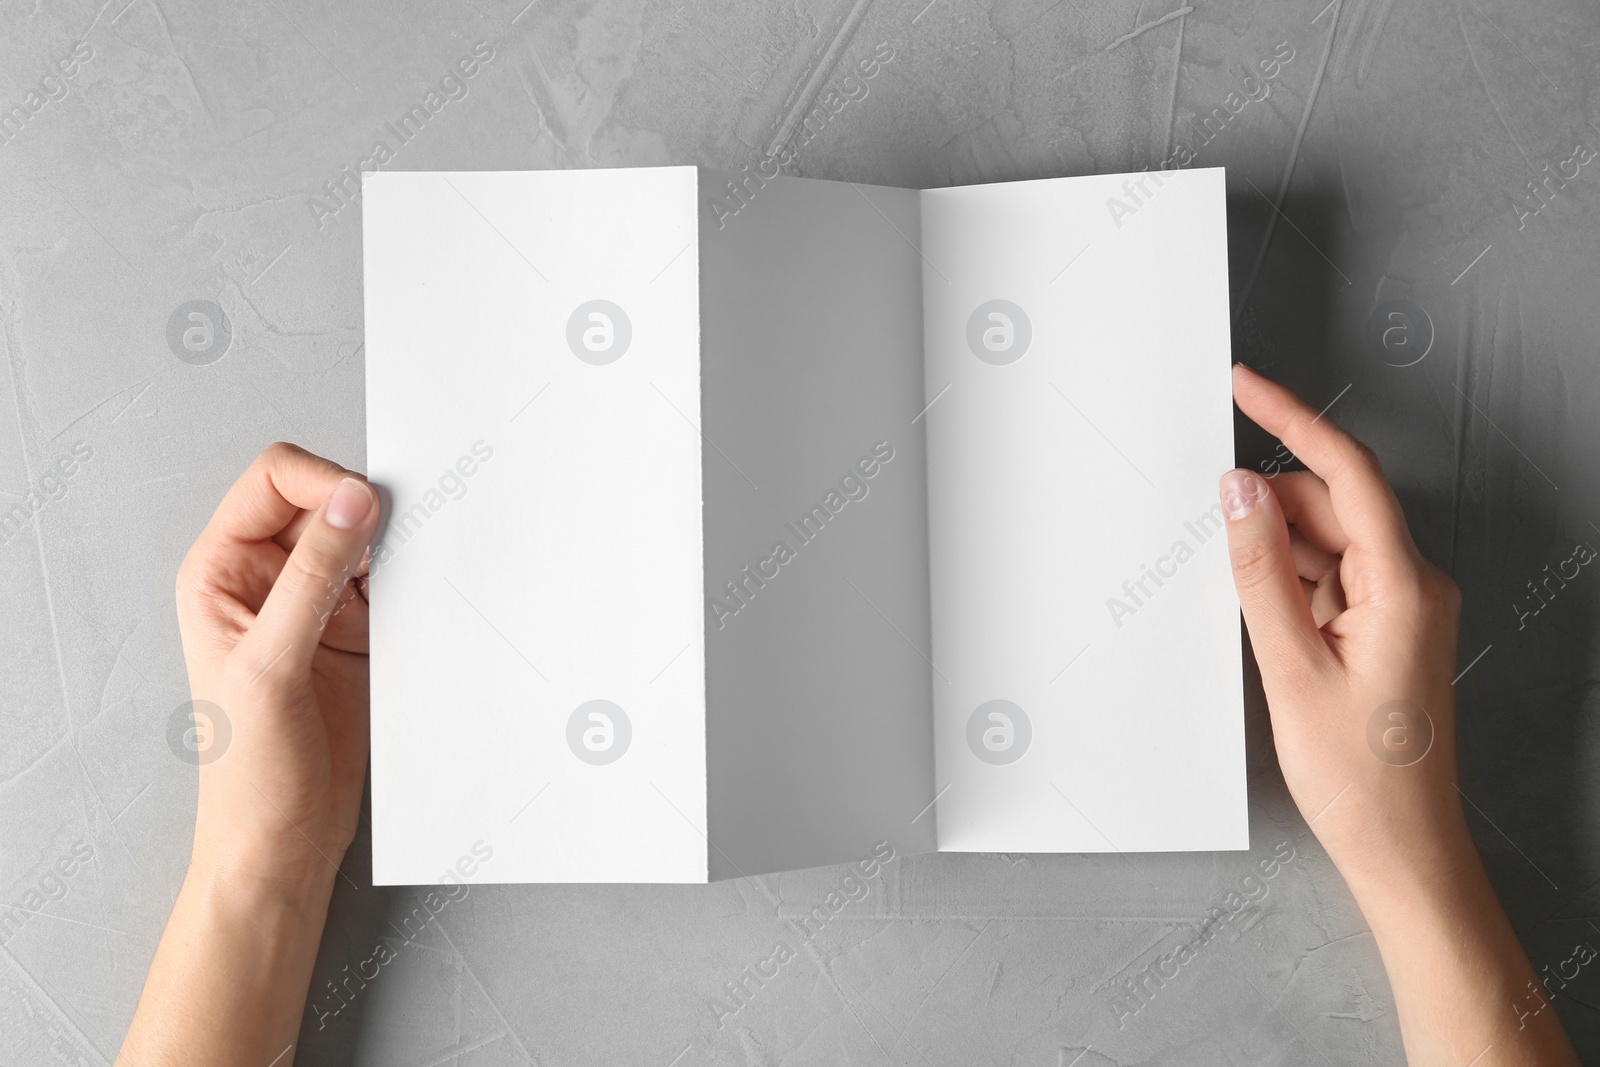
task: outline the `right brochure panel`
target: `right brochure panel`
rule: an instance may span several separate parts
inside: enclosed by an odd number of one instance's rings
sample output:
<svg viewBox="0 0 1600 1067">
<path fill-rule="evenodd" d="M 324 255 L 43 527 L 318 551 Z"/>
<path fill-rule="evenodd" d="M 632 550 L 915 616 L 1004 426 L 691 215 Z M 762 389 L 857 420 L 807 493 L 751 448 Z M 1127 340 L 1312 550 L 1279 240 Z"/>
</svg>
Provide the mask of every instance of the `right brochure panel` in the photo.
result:
<svg viewBox="0 0 1600 1067">
<path fill-rule="evenodd" d="M 1220 168 L 1184 172 L 1092 176 L 923 191 L 921 198 L 927 447 L 938 841 L 942 851 L 1070 852 L 1227 850 L 1248 848 L 1240 626 L 1216 484 L 1233 459 L 1224 174 Z"/>
</svg>

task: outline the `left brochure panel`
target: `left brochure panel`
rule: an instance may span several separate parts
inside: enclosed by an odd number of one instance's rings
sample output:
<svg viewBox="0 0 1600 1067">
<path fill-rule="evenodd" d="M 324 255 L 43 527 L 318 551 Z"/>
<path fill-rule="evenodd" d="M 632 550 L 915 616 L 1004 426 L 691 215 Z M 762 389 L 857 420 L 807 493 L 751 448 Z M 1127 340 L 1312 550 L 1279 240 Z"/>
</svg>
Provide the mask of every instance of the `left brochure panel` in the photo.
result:
<svg viewBox="0 0 1600 1067">
<path fill-rule="evenodd" d="M 685 167 L 572 172 L 378 173 L 365 175 L 363 198 L 368 464 L 387 506 L 371 583 L 373 874 L 375 885 L 473 882 L 701 882 L 707 880 L 706 773 L 696 170 Z"/>
</svg>

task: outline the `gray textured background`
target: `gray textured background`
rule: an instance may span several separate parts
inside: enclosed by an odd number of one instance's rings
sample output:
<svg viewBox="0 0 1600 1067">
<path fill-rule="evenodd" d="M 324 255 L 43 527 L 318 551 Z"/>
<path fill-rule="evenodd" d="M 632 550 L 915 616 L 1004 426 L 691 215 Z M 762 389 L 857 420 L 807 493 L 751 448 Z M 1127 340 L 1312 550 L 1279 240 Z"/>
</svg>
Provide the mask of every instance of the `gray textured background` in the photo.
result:
<svg viewBox="0 0 1600 1067">
<path fill-rule="evenodd" d="M 1281 41 L 1296 50 L 1265 99 L 1247 104 L 1197 155 L 1196 164 L 1228 166 L 1236 355 L 1297 389 L 1376 447 L 1402 493 L 1423 550 L 1457 577 L 1467 601 L 1458 685 L 1468 818 L 1536 967 L 1561 962 L 1595 927 L 1596 595 L 1600 577 L 1585 571 L 1535 616 L 1524 584 L 1600 535 L 1594 459 L 1600 160 L 1539 204 L 1525 185 L 1599 139 L 1600 15 L 1591 4 L 1460 0 L 1237 2 L 822 0 L 676 7 L 668 0 L 314 4 L 301 0 L 6 3 L 0 6 L 0 110 L 19 106 L 81 39 L 95 54 L 0 150 L 0 509 L 24 505 L 0 546 L 5 743 L 0 748 L 0 887 L 17 904 L 78 841 L 94 858 L 0 949 L 0 1065 L 105 1064 L 115 1055 L 186 861 L 195 773 L 169 753 L 163 729 L 186 688 L 170 592 L 177 562 L 225 488 L 264 443 L 283 437 L 360 468 L 363 450 L 360 207 L 315 219 L 312 199 L 481 40 L 496 56 L 392 161 L 400 169 L 540 168 L 664 163 L 753 164 L 856 62 L 886 40 L 896 58 L 801 151 L 795 174 L 915 186 L 1137 169 L 1160 161 Z M 1254 856 L 1289 840 L 1298 856 L 1137 1014 L 1116 1023 L 1117 983 L 1186 940 L 1248 870 L 1245 854 L 1104 857 L 956 856 L 897 859 L 808 946 L 787 926 L 839 884 L 839 868 L 690 888 L 480 888 L 448 907 L 324 1028 L 307 1023 L 298 1063 L 433 1064 L 1286 1064 L 1400 1061 L 1394 1005 L 1373 944 L 1341 881 L 1285 798 L 1253 677 L 1249 713 Z M 315 984 L 366 958 L 417 894 L 368 887 L 363 837 L 339 886 Z M 168 315 L 193 298 L 219 302 L 234 330 L 225 358 L 204 368 L 178 361 L 166 342 Z M 1397 370 L 1367 342 L 1373 308 L 1396 297 L 1424 308 L 1437 334 L 1425 360 Z M 783 938 L 799 955 L 720 1028 L 706 1002 Z M 1555 1002 L 1583 1049 L 1600 1050 L 1600 978 L 1586 969 Z M 25 494 L 80 442 L 93 452 L 35 513 Z M 1241 432 L 1240 461 L 1254 465 L 1272 450 L 1260 433 Z"/>
</svg>

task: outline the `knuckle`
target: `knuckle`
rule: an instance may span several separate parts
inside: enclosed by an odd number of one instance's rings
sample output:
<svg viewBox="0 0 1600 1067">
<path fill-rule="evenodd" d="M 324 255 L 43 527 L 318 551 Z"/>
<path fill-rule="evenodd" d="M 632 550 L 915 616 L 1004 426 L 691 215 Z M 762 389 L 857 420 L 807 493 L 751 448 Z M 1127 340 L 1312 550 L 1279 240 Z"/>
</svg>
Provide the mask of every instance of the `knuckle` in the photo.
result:
<svg viewBox="0 0 1600 1067">
<path fill-rule="evenodd" d="M 1376 455 L 1371 449 L 1357 439 L 1341 433 L 1338 439 L 1339 443 L 1333 450 L 1333 468 L 1329 473 L 1329 482 L 1342 480 L 1348 476 L 1369 477 L 1379 474 L 1380 470 Z"/>
<path fill-rule="evenodd" d="M 1280 441 L 1293 455 L 1299 455 L 1303 448 L 1311 424 L 1303 412 L 1296 411 L 1292 414 L 1281 432 Z"/>
<path fill-rule="evenodd" d="M 1296 410 L 1290 417 L 1285 425 L 1283 437 L 1299 439 L 1303 437 L 1306 430 L 1311 424 L 1311 420 L 1307 418 L 1303 411 Z"/>
<path fill-rule="evenodd" d="M 1462 609 L 1464 600 L 1462 592 L 1458 584 L 1446 574 L 1443 578 L 1443 591 L 1446 605 L 1452 616 L 1459 617 Z"/>
<path fill-rule="evenodd" d="M 1382 477 L 1381 465 L 1375 452 L 1363 442 L 1330 422 L 1316 427 L 1319 416 L 1314 418 L 1304 411 L 1297 411 L 1290 418 L 1283 431 L 1282 440 L 1297 454 L 1315 436 L 1323 445 L 1329 455 L 1326 481 L 1336 481 L 1348 473 Z"/>
<path fill-rule="evenodd" d="M 192 548 L 178 567 L 175 579 L 175 600 L 180 611 L 196 609 L 210 601 L 219 576 L 217 564 L 210 556 Z"/>
<path fill-rule="evenodd" d="M 271 443 L 259 454 L 257 462 L 266 465 L 273 465 L 300 455 L 304 451 L 297 446 L 285 441 L 280 440 Z"/>
<path fill-rule="evenodd" d="M 1274 574 L 1277 559 L 1270 547 L 1259 541 L 1251 540 L 1235 546 L 1232 553 L 1233 568 L 1237 585 L 1242 593 L 1258 595 Z"/>
<path fill-rule="evenodd" d="M 1350 441 L 1352 461 L 1358 468 L 1371 475 L 1382 478 L 1383 474 L 1380 460 L 1376 452 L 1369 446 L 1358 439 L 1351 437 Z"/>
<path fill-rule="evenodd" d="M 342 585 L 352 575 L 352 571 L 340 557 L 325 547 L 309 539 L 303 539 L 290 555 L 285 566 L 295 582 L 319 589 L 330 590 Z"/>
<path fill-rule="evenodd" d="M 1432 564 L 1428 564 L 1427 605 L 1435 611 L 1451 617 L 1458 617 L 1462 604 L 1462 595 L 1459 586 L 1447 573 Z"/>
<path fill-rule="evenodd" d="M 1424 562 L 1419 565 L 1405 567 L 1398 573 L 1390 577 L 1388 584 L 1390 601 L 1404 617 L 1419 623 L 1431 617 L 1442 614 L 1448 609 L 1449 601 L 1441 577 L 1431 573 L 1431 567 Z"/>
</svg>

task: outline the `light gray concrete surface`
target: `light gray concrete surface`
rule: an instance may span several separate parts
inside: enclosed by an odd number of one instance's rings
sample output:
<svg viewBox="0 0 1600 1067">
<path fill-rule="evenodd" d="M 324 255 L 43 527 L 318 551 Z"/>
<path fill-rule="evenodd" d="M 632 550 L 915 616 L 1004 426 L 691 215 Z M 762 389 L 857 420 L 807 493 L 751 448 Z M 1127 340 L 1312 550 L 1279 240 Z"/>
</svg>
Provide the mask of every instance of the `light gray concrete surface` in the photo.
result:
<svg viewBox="0 0 1600 1067">
<path fill-rule="evenodd" d="M 1577 144 L 1600 150 L 1600 11 L 1581 0 L 1334 0 L 1082 3 L 1077 0 L 799 0 L 774 4 L 467 0 L 461 4 L 10 0 L 0 7 L 0 108 L 22 107 L 0 146 L 0 485 L 4 744 L 0 744 L 0 885 L 7 905 L 52 898 L 0 946 L 0 1065 L 107 1064 L 116 1053 L 186 861 L 195 772 L 169 752 L 164 729 L 187 687 L 171 603 L 175 566 L 227 485 L 266 442 L 284 437 L 358 468 L 364 459 L 360 212 L 335 186 L 387 141 L 395 169 L 542 168 L 692 162 L 738 168 L 793 140 L 798 175 L 919 186 L 1137 169 L 1190 145 L 1197 165 L 1228 166 L 1236 355 L 1289 384 L 1378 449 L 1408 508 L 1420 546 L 1466 590 L 1459 690 L 1463 783 L 1474 833 L 1536 966 L 1556 965 L 1578 941 L 1596 941 L 1597 576 L 1586 571 L 1539 602 L 1527 585 L 1600 536 L 1596 444 L 1600 162 L 1572 166 Z M 365 837 L 353 849 L 333 907 L 297 1061 L 303 1064 L 854 1064 L 1209 1065 L 1401 1062 L 1394 1004 L 1373 943 L 1345 888 L 1286 797 L 1254 675 L 1248 683 L 1253 854 L 898 857 L 808 943 L 792 924 L 839 886 L 842 868 L 688 887 L 478 887 L 404 944 L 396 928 L 419 894 L 369 887 Z M 1196 934 L 1260 858 L 1286 841 L 1296 856 L 1134 1013 L 1114 1010 L 1130 979 Z M 168 321 L 189 300 L 215 301 L 232 327 L 223 358 L 203 367 L 175 358 Z M 1370 331 L 1394 298 L 1412 301 L 1431 320 L 1432 348 L 1412 367 L 1388 366 Z M 494 50 L 488 62 L 404 144 L 389 129 L 482 41 Z M 1600 1056 L 1600 976 L 1585 969 L 1554 1001 L 1582 1049 Z M 720 1020 L 711 1001 L 782 940 L 797 957 Z M 367 964 L 382 937 L 399 947 L 342 1009 L 325 984 Z M 860 95 L 842 76 L 882 41 L 894 53 Z M 1240 462 L 1270 460 L 1272 443 L 1241 426 Z M 811 137 L 798 121 L 832 91 L 838 111 Z M 1245 74 L 1292 48 L 1265 90 Z M 49 870 L 76 847 L 91 857 L 63 880 Z"/>
</svg>

